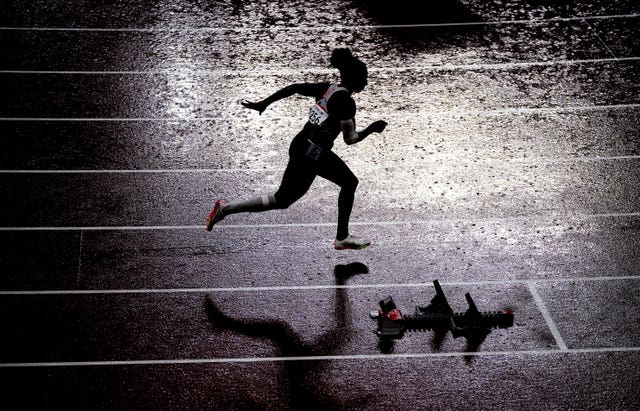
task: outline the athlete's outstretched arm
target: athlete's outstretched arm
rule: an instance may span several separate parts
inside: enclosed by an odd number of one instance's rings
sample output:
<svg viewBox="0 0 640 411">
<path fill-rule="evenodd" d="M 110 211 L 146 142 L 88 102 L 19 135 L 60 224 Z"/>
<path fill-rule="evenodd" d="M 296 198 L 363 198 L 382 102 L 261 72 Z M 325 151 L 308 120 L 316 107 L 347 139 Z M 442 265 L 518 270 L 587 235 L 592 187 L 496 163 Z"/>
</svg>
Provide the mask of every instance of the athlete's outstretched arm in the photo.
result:
<svg viewBox="0 0 640 411">
<path fill-rule="evenodd" d="M 268 106 L 277 101 L 291 96 L 295 94 L 298 94 L 306 96 L 316 96 L 318 88 L 318 83 L 298 83 L 296 84 L 292 84 L 281 89 L 264 99 L 256 102 L 252 102 L 245 100 L 241 101 L 241 103 L 244 107 L 256 110 L 261 114 Z"/>
<path fill-rule="evenodd" d="M 343 136 L 345 143 L 349 145 L 357 143 L 363 140 L 368 136 L 373 133 L 381 133 L 385 128 L 388 123 L 382 120 L 376 121 L 372 123 L 367 127 L 364 130 L 358 131 L 355 130 L 355 119 L 350 119 L 341 121 L 341 125 Z"/>
</svg>

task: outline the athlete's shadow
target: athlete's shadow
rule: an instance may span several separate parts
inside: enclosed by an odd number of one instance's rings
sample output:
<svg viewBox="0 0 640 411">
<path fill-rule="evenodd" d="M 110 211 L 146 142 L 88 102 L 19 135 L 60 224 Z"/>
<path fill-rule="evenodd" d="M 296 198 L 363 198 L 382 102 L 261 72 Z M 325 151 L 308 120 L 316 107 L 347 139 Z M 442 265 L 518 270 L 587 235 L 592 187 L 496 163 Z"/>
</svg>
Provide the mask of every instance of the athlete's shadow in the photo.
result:
<svg viewBox="0 0 640 411">
<path fill-rule="evenodd" d="M 234 318 L 222 312 L 209 296 L 205 296 L 205 308 L 208 318 L 214 327 L 227 329 L 247 336 L 268 339 L 274 343 L 282 357 L 326 356 L 334 354 L 348 342 L 352 319 L 351 306 L 348 301 L 346 288 L 337 287 L 335 291 L 334 320 L 332 328 L 310 343 L 304 341 L 289 324 L 281 320 L 244 319 Z M 350 399 L 350 403 L 338 407 L 336 399 L 328 398 L 326 393 L 332 391 L 321 385 L 318 377 L 325 369 L 329 363 L 328 361 L 304 361 L 296 360 L 282 362 L 286 372 L 290 389 L 290 400 L 292 409 L 325 410 L 338 410 L 367 404 L 367 398 Z M 358 262 L 345 265 L 338 265 L 333 269 L 337 286 L 345 285 L 347 280 L 354 275 L 368 273 L 367 266 Z"/>
<path fill-rule="evenodd" d="M 463 356 L 466 363 L 471 363 L 476 356 L 475 354 L 479 349 L 480 345 L 484 342 L 490 331 L 485 332 L 487 333 L 481 332 L 464 337 L 466 340 L 466 344 L 464 352 L 469 354 Z M 429 344 L 433 352 L 439 352 L 446 337 L 449 332 L 449 330 L 445 328 L 436 328 L 431 330 L 432 336 Z M 393 354 L 395 346 L 395 341 L 390 339 L 380 339 L 379 342 L 378 347 L 381 353 L 386 354 Z"/>
</svg>

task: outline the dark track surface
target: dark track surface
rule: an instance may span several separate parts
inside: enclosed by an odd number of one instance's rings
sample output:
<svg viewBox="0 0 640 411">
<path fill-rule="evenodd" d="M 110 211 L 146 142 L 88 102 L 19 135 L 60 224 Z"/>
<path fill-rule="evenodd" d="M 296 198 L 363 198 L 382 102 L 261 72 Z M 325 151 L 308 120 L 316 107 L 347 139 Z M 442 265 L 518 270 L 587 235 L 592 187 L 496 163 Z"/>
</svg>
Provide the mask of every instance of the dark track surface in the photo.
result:
<svg viewBox="0 0 640 411">
<path fill-rule="evenodd" d="M 439 2 L 439 8 L 419 13 L 416 2 L 348 1 L 163 1 L 122 2 L 13 1 L 0 5 L 0 241 L 4 245 L 0 258 L 0 385 L 5 409 L 420 410 L 631 410 L 640 408 L 640 81 L 640 6 L 634 1 L 549 2 L 513 0 L 506 2 Z M 369 86 L 357 96 L 359 129 L 380 118 L 390 123 L 386 131 L 349 148 L 338 140 L 335 149 L 360 179 L 350 231 L 374 241 L 363 251 L 334 251 L 331 244 L 335 231 L 338 188 L 319 178 L 301 200 L 286 210 L 230 216 L 208 233 L 203 224 L 215 197 L 237 201 L 277 190 L 286 163 L 288 144 L 304 122 L 309 100 L 299 96 L 278 102 L 261 115 L 240 107 L 238 100 L 262 98 L 292 82 L 337 80 L 327 63 L 333 47 L 349 47 L 369 65 Z M 482 342 L 433 333 L 410 333 L 390 346 L 380 344 L 369 314 L 389 294 L 406 314 L 430 301 L 438 278 L 455 311 L 464 311 L 467 291 L 481 310 L 513 309 L 515 326 L 493 331 Z"/>
</svg>

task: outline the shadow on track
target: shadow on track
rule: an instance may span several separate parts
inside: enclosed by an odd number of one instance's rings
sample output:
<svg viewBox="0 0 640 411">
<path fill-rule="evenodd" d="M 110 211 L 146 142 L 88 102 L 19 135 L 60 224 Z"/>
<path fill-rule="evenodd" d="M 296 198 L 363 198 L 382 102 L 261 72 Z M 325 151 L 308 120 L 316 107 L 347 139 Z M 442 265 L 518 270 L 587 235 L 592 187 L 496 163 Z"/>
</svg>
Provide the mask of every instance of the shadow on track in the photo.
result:
<svg viewBox="0 0 640 411">
<path fill-rule="evenodd" d="M 374 19 L 381 24 L 390 25 L 454 23 L 477 21 L 481 21 L 480 17 L 472 12 L 464 5 L 456 0 L 442 0 L 426 2 L 423 0 L 409 0 L 397 2 L 393 2 L 385 0 L 352 0 L 352 3 L 358 8 L 369 14 Z"/>
<path fill-rule="evenodd" d="M 443 0 L 427 2 L 420 0 L 414 0 L 395 2 L 379 0 L 352 0 L 353 5 L 367 15 L 377 24 L 390 27 L 379 28 L 379 32 L 392 39 L 397 51 L 414 53 L 419 51 L 430 50 L 434 51 L 449 47 L 456 47 L 476 41 L 484 36 L 486 28 L 480 25 L 472 24 L 454 24 L 458 23 L 476 23 L 484 21 L 481 17 L 469 10 L 466 6 L 455 0 Z M 432 25 L 433 26 L 411 27 L 403 27 L 401 26 L 423 25 Z"/>
<path fill-rule="evenodd" d="M 433 332 L 430 344 L 432 351 L 436 352 L 440 350 L 448 332 L 452 334 L 453 338 L 464 337 L 467 341 L 464 358 L 467 363 L 472 361 L 479 348 L 493 328 L 508 328 L 513 326 L 513 310 L 509 308 L 497 311 L 487 311 L 481 312 L 477 307 L 470 294 L 466 292 L 465 297 L 469 306 L 465 312 L 455 312 L 450 305 L 438 281 L 434 280 L 435 295 L 427 306 L 416 306 L 414 313 L 404 315 L 390 296 L 380 301 L 380 307 L 378 311 L 372 312 L 371 317 L 377 321 L 377 329 L 376 333 L 379 337 L 379 348 L 383 354 L 391 354 L 394 350 L 395 340 L 403 338 L 407 333 L 424 332 Z"/>
<path fill-rule="evenodd" d="M 227 329 L 250 337 L 270 339 L 274 344 L 282 357 L 297 357 L 335 355 L 348 340 L 352 321 L 352 314 L 346 288 L 336 288 L 333 327 L 311 343 L 305 342 L 287 322 L 279 320 L 247 319 L 234 318 L 222 312 L 209 296 L 205 296 L 205 310 L 208 318 L 214 327 Z M 339 404 L 337 399 L 327 397 L 327 393 L 333 391 L 322 385 L 319 376 L 324 372 L 329 362 L 325 361 L 313 361 L 294 360 L 282 362 L 288 381 L 291 408 L 310 410 L 340 410 L 363 406 L 368 403 L 368 398 L 358 398 L 349 400 L 349 404 Z M 345 265 L 338 265 L 333 269 L 337 285 L 345 285 L 347 280 L 355 275 L 368 273 L 367 266 L 358 262 Z"/>
<path fill-rule="evenodd" d="M 490 332 L 485 332 L 473 334 L 465 337 L 466 341 L 465 352 L 469 354 L 464 356 L 465 362 L 469 364 L 473 361 L 476 356 L 474 353 L 478 351 L 481 345 L 486 339 Z M 443 343 L 449 330 L 445 328 L 434 328 L 432 331 L 432 336 L 429 343 L 430 348 L 434 352 L 440 352 Z M 393 354 L 395 347 L 395 340 L 391 339 L 382 338 L 379 339 L 378 348 L 382 354 Z M 421 334 L 428 331 L 422 331 L 414 333 L 419 334 Z"/>
</svg>

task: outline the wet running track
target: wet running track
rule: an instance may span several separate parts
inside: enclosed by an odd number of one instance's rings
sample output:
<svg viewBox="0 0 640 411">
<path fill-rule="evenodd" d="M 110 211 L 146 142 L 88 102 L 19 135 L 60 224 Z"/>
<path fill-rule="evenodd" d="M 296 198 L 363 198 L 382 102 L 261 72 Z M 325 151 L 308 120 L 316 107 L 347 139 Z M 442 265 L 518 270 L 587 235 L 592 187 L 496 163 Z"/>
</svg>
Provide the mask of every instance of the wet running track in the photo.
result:
<svg viewBox="0 0 640 411">
<path fill-rule="evenodd" d="M 640 70 L 640 6 L 634 1 L 551 2 L 514 0 L 507 2 L 443 1 L 421 12 L 416 1 L 202 1 L 76 2 L 19 0 L 0 4 L 0 241 L 4 244 L 0 256 L 0 384 L 6 409 L 116 409 L 521 410 L 558 409 L 628 410 L 640 408 Z M 369 66 L 369 86 L 356 97 L 359 127 L 382 118 L 390 123 L 385 132 L 352 147 L 337 142 L 335 149 L 360 179 L 350 231 L 374 241 L 367 250 L 337 252 L 331 246 L 337 215 L 337 188 L 319 178 L 306 196 L 287 210 L 230 216 L 207 234 L 203 224 L 215 198 L 241 200 L 277 190 L 286 163 L 288 144 L 304 123 L 309 100 L 296 96 L 272 105 L 262 116 L 239 106 L 239 99 L 261 99 L 289 83 L 338 79 L 327 63 L 333 47 L 348 47 Z M 410 333 L 390 346 L 379 343 L 370 313 L 389 294 L 407 314 L 431 300 L 437 278 L 456 312 L 466 310 L 465 293 L 470 292 L 480 310 L 512 309 L 515 326 L 492 331 L 482 342 L 431 333 Z"/>
</svg>

